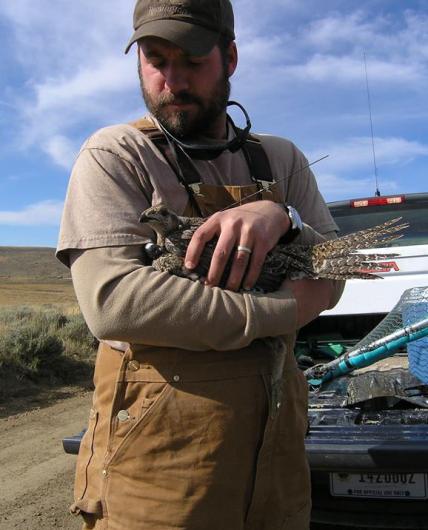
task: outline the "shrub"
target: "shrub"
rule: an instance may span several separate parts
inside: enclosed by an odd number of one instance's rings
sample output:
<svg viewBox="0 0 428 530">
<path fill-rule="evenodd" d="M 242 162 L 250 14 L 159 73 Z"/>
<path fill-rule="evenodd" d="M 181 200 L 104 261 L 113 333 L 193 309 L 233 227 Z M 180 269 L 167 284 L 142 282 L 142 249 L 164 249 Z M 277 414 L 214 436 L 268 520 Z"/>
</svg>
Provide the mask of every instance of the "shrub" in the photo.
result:
<svg viewBox="0 0 428 530">
<path fill-rule="evenodd" d="M 14 368 L 23 375 L 31 377 L 48 375 L 63 352 L 63 342 L 57 337 L 49 333 L 49 329 L 44 326 L 40 326 L 38 322 L 29 322 L 16 324 L 10 328 L 8 333 L 4 334 L 0 339 L 0 371 L 3 366 L 10 369 Z"/>
<path fill-rule="evenodd" d="M 95 348 L 96 342 L 87 327 L 81 314 L 67 315 L 55 309 L 45 309 L 20 308 L 13 310 L 9 309 L 0 311 L 0 379 L 11 378 L 17 381 L 24 379 L 34 381 L 47 380 L 57 382 L 75 382 L 90 374 L 95 354 Z"/>
<path fill-rule="evenodd" d="M 65 354 L 73 358 L 85 359 L 90 361 L 94 359 L 94 354 L 95 348 L 98 342 L 93 336 L 89 330 L 81 314 L 80 313 L 69 316 L 66 322 L 60 331 L 59 334 L 63 343 Z"/>
<path fill-rule="evenodd" d="M 21 306 L 17 308 L 10 308 L 8 307 L 0 309 L 0 323 L 7 324 L 14 323 L 17 321 L 26 320 L 30 318 L 34 315 L 34 309 L 26 306 Z"/>
</svg>

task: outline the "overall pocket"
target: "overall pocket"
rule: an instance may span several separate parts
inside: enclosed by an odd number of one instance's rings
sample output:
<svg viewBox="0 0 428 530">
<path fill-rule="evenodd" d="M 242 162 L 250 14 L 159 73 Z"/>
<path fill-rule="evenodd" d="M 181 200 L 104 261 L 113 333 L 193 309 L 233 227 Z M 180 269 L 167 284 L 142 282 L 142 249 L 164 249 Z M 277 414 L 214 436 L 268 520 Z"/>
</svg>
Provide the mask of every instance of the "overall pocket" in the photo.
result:
<svg viewBox="0 0 428 530">
<path fill-rule="evenodd" d="M 141 424 L 148 420 L 162 398 L 170 389 L 168 384 L 162 376 L 154 368 L 147 366 L 141 366 L 134 360 L 128 362 L 121 381 L 117 382 L 117 388 L 112 411 L 110 433 L 110 437 L 108 447 L 108 463 L 115 458 L 115 454 L 122 449 L 122 445 L 137 427 L 141 430 Z"/>
<path fill-rule="evenodd" d="M 137 427 L 141 428 L 141 423 L 148 421 L 162 396 L 167 393 L 169 389 L 167 383 L 129 383 L 123 386 L 123 398 L 117 402 L 117 407 L 111 421 L 111 433 L 109 445 L 109 453 L 113 459 L 115 453 L 121 450 L 121 446 Z"/>
</svg>

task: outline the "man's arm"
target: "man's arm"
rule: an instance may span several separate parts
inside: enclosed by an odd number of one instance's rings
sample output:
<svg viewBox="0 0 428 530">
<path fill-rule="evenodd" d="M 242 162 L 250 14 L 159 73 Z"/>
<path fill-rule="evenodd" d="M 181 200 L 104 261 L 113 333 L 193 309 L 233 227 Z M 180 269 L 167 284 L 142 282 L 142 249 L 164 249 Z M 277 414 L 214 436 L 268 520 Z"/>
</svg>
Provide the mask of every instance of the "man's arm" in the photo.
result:
<svg viewBox="0 0 428 530">
<path fill-rule="evenodd" d="M 287 280 L 283 283 L 283 287 L 288 288 L 292 293 L 296 301 L 296 307 L 297 311 L 296 320 L 296 327 L 299 329 L 313 320 L 318 317 L 321 312 L 327 309 L 334 307 L 339 299 L 343 290 L 345 281 L 336 281 L 321 279 L 316 280 L 308 279 L 302 279 L 300 280 Z"/>
<path fill-rule="evenodd" d="M 142 263 L 141 246 L 124 246 L 93 249 L 82 251 L 72 251 L 71 256 L 73 282 L 82 311 L 94 335 L 102 339 L 198 350 L 212 349 L 219 350 L 239 349 L 262 337 L 284 335 L 295 331 L 316 317 L 322 311 L 335 305 L 340 296 L 344 283 L 326 280 L 287 280 L 279 291 L 263 295 L 235 293 L 231 291 L 207 287 L 199 283 L 157 272 Z M 325 239 L 307 226 L 302 235 L 304 242 L 317 242 Z"/>
<path fill-rule="evenodd" d="M 71 251 L 71 270 L 76 294 L 83 314 L 93 334 L 100 339 L 196 350 L 232 350 L 244 347 L 257 338 L 295 333 L 296 328 L 296 301 L 288 288 L 264 295 L 247 293 L 243 294 L 205 286 L 200 283 L 158 272 L 141 262 L 141 246 L 123 246 Z"/>
</svg>

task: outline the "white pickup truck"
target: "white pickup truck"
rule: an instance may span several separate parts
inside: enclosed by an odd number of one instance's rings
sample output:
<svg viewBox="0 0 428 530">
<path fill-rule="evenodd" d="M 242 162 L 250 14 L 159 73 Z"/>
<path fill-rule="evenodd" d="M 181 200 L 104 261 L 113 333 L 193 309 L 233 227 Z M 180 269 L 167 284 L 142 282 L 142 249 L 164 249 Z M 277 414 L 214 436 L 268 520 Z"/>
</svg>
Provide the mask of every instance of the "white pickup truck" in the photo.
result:
<svg viewBox="0 0 428 530">
<path fill-rule="evenodd" d="M 326 316 L 331 315 L 385 314 L 395 305 L 404 291 L 409 288 L 428 285 L 428 193 L 418 193 L 403 195 L 376 197 L 328 203 L 328 205 L 333 216 L 340 229 L 339 235 L 343 235 L 373 226 L 394 218 L 402 217 L 403 222 L 409 223 L 409 228 L 405 229 L 401 238 L 390 243 L 382 249 L 377 248 L 372 251 L 397 253 L 399 256 L 383 262 L 385 266 L 381 275 L 383 279 L 370 281 L 366 280 L 348 280 L 342 298 L 336 307 L 322 314 Z"/>
<path fill-rule="evenodd" d="M 382 279 L 368 280 L 347 280 L 343 295 L 339 302 L 333 309 L 323 312 L 320 317 L 301 330 L 300 337 L 308 336 L 323 339 L 332 338 L 349 340 L 362 338 L 377 325 L 394 306 L 406 289 L 428 285 L 428 193 L 391 195 L 327 203 L 340 230 L 339 235 L 344 235 L 377 225 L 389 220 L 400 217 L 410 226 L 402 232 L 402 237 L 391 242 L 382 249 L 369 249 L 374 252 L 380 250 L 382 254 L 389 252 L 399 254 L 399 257 L 383 260 L 384 268 Z"/>
</svg>

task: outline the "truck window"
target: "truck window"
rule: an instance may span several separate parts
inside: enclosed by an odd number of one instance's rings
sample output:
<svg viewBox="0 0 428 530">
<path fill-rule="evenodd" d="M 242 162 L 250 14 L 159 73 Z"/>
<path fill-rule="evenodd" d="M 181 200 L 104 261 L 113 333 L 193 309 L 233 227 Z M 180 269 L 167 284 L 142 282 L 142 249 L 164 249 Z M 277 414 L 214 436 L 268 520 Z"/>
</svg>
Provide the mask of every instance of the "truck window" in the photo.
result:
<svg viewBox="0 0 428 530">
<path fill-rule="evenodd" d="M 344 235 L 380 224 L 388 220 L 401 217 L 403 222 L 408 222 L 410 226 L 404 230 L 401 238 L 384 245 L 385 247 L 392 246 L 399 246 L 428 244 L 428 199 L 415 202 L 406 202 L 402 204 L 394 205 L 368 206 L 370 207 L 352 208 L 349 206 L 331 207 L 330 210 L 340 230 L 339 236 Z"/>
</svg>

